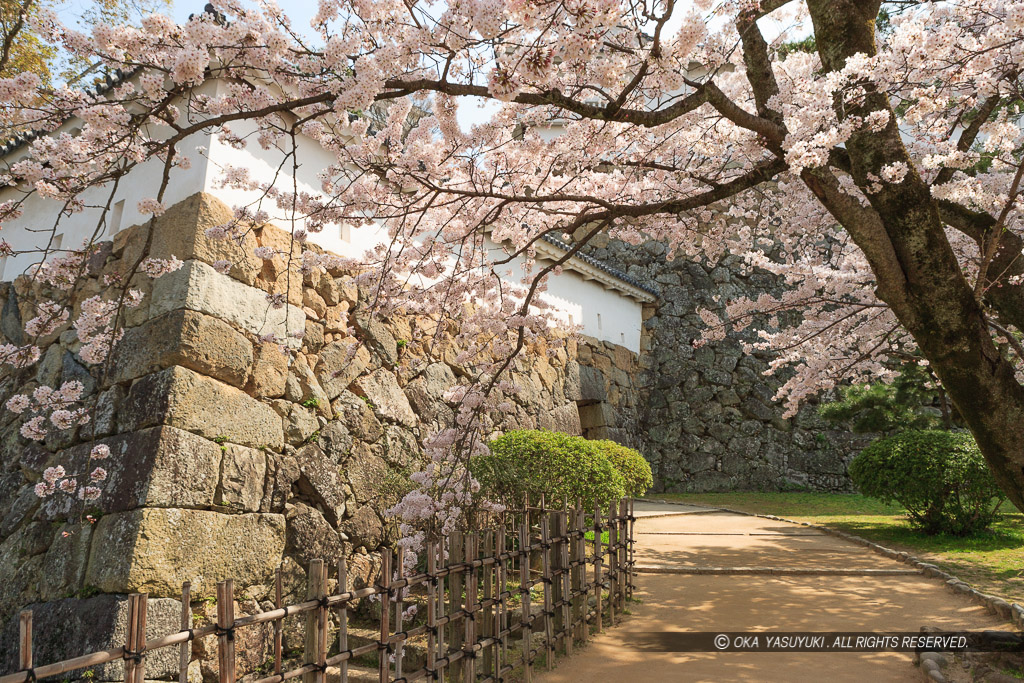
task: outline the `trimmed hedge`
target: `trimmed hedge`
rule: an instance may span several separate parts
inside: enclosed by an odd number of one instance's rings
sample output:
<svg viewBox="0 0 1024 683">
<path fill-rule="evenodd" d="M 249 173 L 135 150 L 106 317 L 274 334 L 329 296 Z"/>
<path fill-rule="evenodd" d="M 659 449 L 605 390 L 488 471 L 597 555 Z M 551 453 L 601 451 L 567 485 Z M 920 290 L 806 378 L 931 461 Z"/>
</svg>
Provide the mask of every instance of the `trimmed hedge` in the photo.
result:
<svg viewBox="0 0 1024 683">
<path fill-rule="evenodd" d="M 644 495 L 653 484 L 653 475 L 650 465 L 639 451 L 632 449 L 610 440 L 598 440 L 592 442 L 606 455 L 613 466 L 623 477 L 625 481 L 626 496 L 637 497 Z"/>
<path fill-rule="evenodd" d="M 611 456 L 610 442 L 591 441 L 562 433 L 539 430 L 514 430 L 489 442 L 491 455 L 474 458 L 471 463 L 472 474 L 481 483 L 481 493 L 490 499 L 512 507 L 519 507 L 527 494 L 535 502 L 543 493 L 549 505 L 559 507 L 565 504 L 574 505 L 579 499 L 589 506 L 596 504 L 605 506 L 639 489 L 645 478 L 641 466 L 631 454 L 617 451 Z M 613 459 L 627 467 L 626 477 L 613 463 Z M 646 471 L 647 482 L 651 477 L 649 465 Z M 642 460 L 642 456 L 631 449 L 623 449 L 634 453 Z"/>
<path fill-rule="evenodd" d="M 1004 497 L 997 485 L 985 460 L 970 434 L 935 430 L 910 430 L 875 441 L 855 458 L 849 468 L 850 476 L 861 493 L 888 503 L 897 502 L 907 509 L 913 525 L 929 534 L 946 533 L 954 535 L 966 535 L 985 528 L 991 524 Z"/>
</svg>

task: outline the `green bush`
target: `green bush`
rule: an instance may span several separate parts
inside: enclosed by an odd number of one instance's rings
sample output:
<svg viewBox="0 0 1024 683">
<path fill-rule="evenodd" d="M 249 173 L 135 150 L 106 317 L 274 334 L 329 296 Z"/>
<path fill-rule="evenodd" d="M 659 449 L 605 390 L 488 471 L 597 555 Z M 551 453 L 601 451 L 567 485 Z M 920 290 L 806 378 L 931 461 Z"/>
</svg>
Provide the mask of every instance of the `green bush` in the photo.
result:
<svg viewBox="0 0 1024 683">
<path fill-rule="evenodd" d="M 975 442 L 970 434 L 933 430 L 912 430 L 876 440 L 856 457 L 848 468 L 851 478 L 861 493 L 887 503 L 898 502 L 908 511 L 912 524 L 929 534 L 943 533 L 965 535 L 986 528 L 994 519 L 998 508 L 1004 498 Z"/>
<path fill-rule="evenodd" d="M 626 495 L 626 481 L 595 442 L 557 432 L 530 430 L 515 430 L 489 442 L 491 455 L 474 458 L 470 469 L 481 485 L 481 492 L 489 498 L 511 507 L 521 506 L 525 496 L 529 495 L 531 501 L 537 501 L 543 493 L 549 506 L 559 507 L 566 503 L 573 506 L 580 499 L 588 505 L 600 504 L 605 506 Z"/>
<path fill-rule="evenodd" d="M 610 440 L 598 440 L 592 442 L 604 453 L 614 467 L 624 477 L 626 496 L 637 497 L 644 495 L 653 484 L 653 475 L 649 464 L 639 451 L 622 445 Z"/>
</svg>

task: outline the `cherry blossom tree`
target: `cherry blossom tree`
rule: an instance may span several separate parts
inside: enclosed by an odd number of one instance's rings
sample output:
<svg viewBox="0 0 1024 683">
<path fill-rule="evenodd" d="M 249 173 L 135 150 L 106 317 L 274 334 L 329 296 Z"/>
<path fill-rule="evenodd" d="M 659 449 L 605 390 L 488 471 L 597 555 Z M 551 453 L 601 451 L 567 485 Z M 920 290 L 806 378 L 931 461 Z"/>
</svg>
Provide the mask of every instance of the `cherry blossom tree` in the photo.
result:
<svg viewBox="0 0 1024 683">
<path fill-rule="evenodd" d="M 634 244 L 653 238 L 668 243 L 670 258 L 718 260 L 725 252 L 742 254 L 748 267 L 777 272 L 790 286 L 783 296 L 721 302 L 721 310 L 701 311 L 709 330 L 698 343 L 713 343 L 730 327 L 759 326 L 760 345 L 778 352 L 774 366 L 797 369 L 777 396 L 789 406 L 840 381 L 885 376 L 889 354 L 919 354 L 940 379 L 1011 500 L 1024 510 L 1024 387 L 1020 373 L 1024 312 L 1021 207 L 1022 151 L 1020 69 L 1024 56 L 1024 2 L 1005 0 L 898 1 L 858 0 L 529 0 L 322 0 L 310 27 L 295 27 L 278 4 L 230 1 L 181 25 L 154 13 L 137 28 L 104 24 L 83 35 L 46 10 L 31 18 L 33 33 L 69 56 L 132 75 L 100 95 L 69 88 L 47 89 L 31 72 L 0 80 L 0 126 L 53 132 L 71 116 L 84 122 L 77 136 L 36 136 L 26 159 L 8 168 L 3 180 L 23 194 L 0 207 L 0 219 L 17 216 L 27 196 L 37 193 L 78 212 L 85 190 L 114 186 L 139 164 L 158 158 L 165 168 L 162 184 L 141 208 L 159 215 L 172 168 L 190 162 L 181 152 L 193 138 L 211 132 L 235 146 L 255 145 L 280 152 L 280 177 L 256 178 L 242 168 L 223 168 L 223 184 L 260 193 L 260 202 L 236 208 L 236 221 L 214 231 L 225 239 L 239 238 L 254 220 L 290 220 L 297 245 L 314 232 L 342 225 L 385 225 L 388 241 L 356 263 L 379 312 L 405 311 L 459 324 L 466 359 L 492 350 L 475 383 L 452 391 L 460 407 L 454 428 L 435 437 L 419 489 L 400 506 L 408 519 L 450 514 L 471 497 L 473 484 L 452 453 L 472 454 L 515 389 L 502 377 L 526 344 L 547 331 L 541 299 L 545 279 L 601 232 Z M 133 295 L 126 291 L 94 302 L 74 324 L 79 334 L 95 340 L 96 363 L 117 339 L 119 317 Z M 299 139 L 312 139 L 332 155 L 314 195 L 282 181 L 301 164 Z M 535 245 L 547 235 L 572 240 L 573 248 L 560 262 L 536 261 Z M 465 130 L 456 115 L 484 100 L 498 105 L 487 120 Z M 65 387 L 36 410 L 65 419 L 76 387 Z M 517 288 L 498 278 L 515 258 L 527 259 L 527 275 Z M 31 363 L 37 351 L 31 345 L 1 350 L 11 364 Z M 197 94 L 196 88 L 211 78 L 228 84 L 222 95 Z M 323 257 L 307 251 L 302 268 L 329 268 Z M 486 253 L 484 235 L 507 248 L 503 256 Z M 799 311 L 799 323 L 786 326 L 780 313 Z M 43 266 L 38 277 L 75 277 Z M 42 312 L 55 320 L 66 314 L 59 304 Z M 10 407 L 30 408 L 29 396 Z M 767 25 L 785 27 L 766 38 Z M 174 264 L 151 264 L 155 274 Z"/>
</svg>

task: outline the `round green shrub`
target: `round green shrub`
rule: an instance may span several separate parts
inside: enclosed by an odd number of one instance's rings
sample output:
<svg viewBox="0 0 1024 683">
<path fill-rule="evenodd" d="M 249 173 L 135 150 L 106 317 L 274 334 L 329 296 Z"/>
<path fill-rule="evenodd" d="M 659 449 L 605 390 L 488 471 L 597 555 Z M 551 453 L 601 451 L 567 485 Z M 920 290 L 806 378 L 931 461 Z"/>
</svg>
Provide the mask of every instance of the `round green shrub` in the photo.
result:
<svg viewBox="0 0 1024 683">
<path fill-rule="evenodd" d="M 649 464 L 640 452 L 610 440 L 598 440 L 592 442 L 602 451 L 616 470 L 624 477 L 626 495 L 633 497 L 643 496 L 653 484 L 653 475 Z"/>
<path fill-rule="evenodd" d="M 861 493 L 888 503 L 897 502 L 908 511 L 912 524 L 929 534 L 944 533 L 955 535 L 966 535 L 985 528 L 991 524 L 1004 497 L 997 485 L 987 464 L 970 434 L 935 430 L 913 430 L 876 440 L 855 458 L 849 468 L 850 476 Z"/>
<path fill-rule="evenodd" d="M 625 480 L 602 451 L 594 442 L 562 433 L 538 430 L 514 430 L 488 443 L 492 454 L 474 458 L 471 464 L 471 471 L 481 485 L 481 492 L 488 498 L 512 507 L 519 507 L 528 494 L 531 501 L 537 501 L 543 493 L 549 505 L 556 507 L 582 500 L 588 505 L 600 504 L 604 506 L 626 495 Z"/>
</svg>

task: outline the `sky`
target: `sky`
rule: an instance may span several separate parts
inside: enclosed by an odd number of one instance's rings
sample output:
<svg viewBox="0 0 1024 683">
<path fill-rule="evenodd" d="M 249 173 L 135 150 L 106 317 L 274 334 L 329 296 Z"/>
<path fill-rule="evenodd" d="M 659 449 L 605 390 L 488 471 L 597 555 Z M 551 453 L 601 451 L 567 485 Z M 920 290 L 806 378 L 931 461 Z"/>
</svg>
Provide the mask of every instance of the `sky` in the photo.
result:
<svg viewBox="0 0 1024 683">
<path fill-rule="evenodd" d="M 458 121 L 465 132 L 473 125 L 484 122 L 501 106 L 499 102 L 478 98 L 460 98 Z M 293 25 L 299 30 L 308 26 L 317 9 L 317 0 L 290 0 L 282 3 L 292 20 Z M 186 22 L 190 14 L 202 12 L 207 0 L 171 0 L 170 16 L 178 23 Z M 665 35 L 672 35 L 678 28 L 692 4 L 691 0 L 684 0 L 676 4 L 673 19 L 667 23 Z M 772 18 L 761 19 L 759 25 L 769 42 L 787 27 Z M 90 4 L 89 0 L 68 0 L 61 7 L 60 12 L 65 15 L 80 16 L 83 9 Z M 65 16 L 65 20 L 71 17 Z"/>
</svg>

